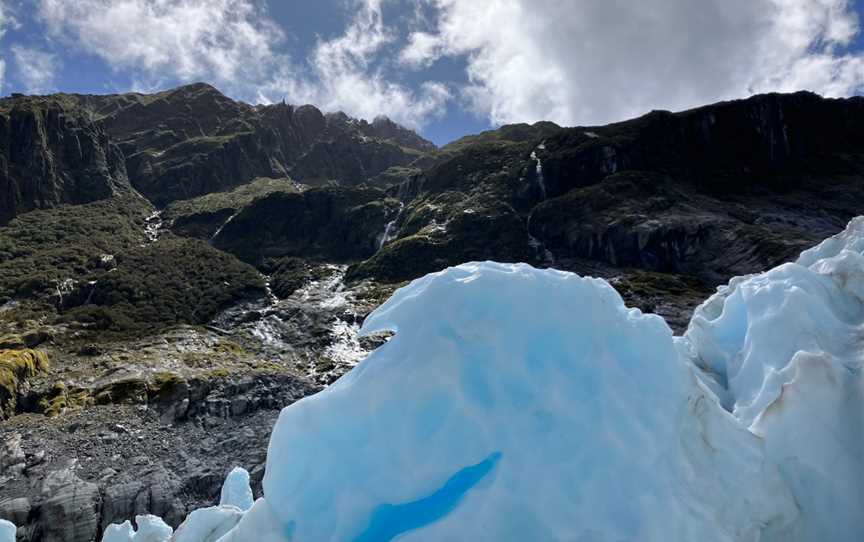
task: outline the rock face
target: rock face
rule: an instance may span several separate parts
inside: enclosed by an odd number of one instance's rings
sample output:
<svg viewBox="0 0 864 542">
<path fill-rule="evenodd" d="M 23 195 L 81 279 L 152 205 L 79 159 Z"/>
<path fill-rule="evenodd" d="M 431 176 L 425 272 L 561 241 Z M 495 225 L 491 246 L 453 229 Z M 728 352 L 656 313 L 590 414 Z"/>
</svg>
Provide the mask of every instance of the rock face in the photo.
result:
<svg viewBox="0 0 864 542">
<path fill-rule="evenodd" d="M 742 100 L 717 104 L 679 113 L 655 111 L 637 119 L 601 127 L 565 129 L 545 140 L 545 148 L 537 151 L 537 155 L 543 162 L 543 171 L 549 197 L 560 195 L 573 188 L 595 184 L 610 175 L 625 170 L 668 172 L 678 179 L 690 181 L 704 189 L 729 193 L 739 191 L 755 184 L 780 189 L 802 176 L 860 173 L 860 155 L 864 141 L 864 128 L 855 120 L 864 116 L 864 99 L 858 97 L 837 100 L 825 99 L 807 91 L 793 94 L 768 94 Z"/>
<path fill-rule="evenodd" d="M 273 193 L 255 201 L 232 218 L 213 239 L 214 246 L 236 255 L 245 261 L 260 263 L 266 258 L 296 256 L 327 261 L 343 262 L 367 258 L 375 252 L 387 223 L 398 214 L 398 201 L 385 199 L 383 191 L 372 188 L 333 188 L 312 189 L 299 193 Z"/>
<path fill-rule="evenodd" d="M 5 435 L 3 441 L 0 441 L 0 472 L 0 476 L 5 481 L 21 474 L 25 468 L 25 455 L 21 446 L 21 435 L 16 433 Z"/>
<path fill-rule="evenodd" d="M 357 184 L 394 166 L 406 166 L 424 153 L 434 150 L 434 145 L 395 123 L 382 119 L 369 124 L 341 114 L 325 115 L 311 104 L 298 107 L 284 104 L 253 106 L 231 100 L 209 85 L 193 84 L 153 95 L 75 96 L 84 109 L 91 109 L 123 151 L 132 184 L 157 206 L 241 185 L 257 177 L 287 177 L 309 184 L 333 181 L 343 184 Z"/>
<path fill-rule="evenodd" d="M 33 536 L 47 542 L 76 542 L 80 540 L 91 540 L 96 538 L 99 532 L 99 508 L 101 504 L 101 496 L 97 484 L 85 482 L 76 476 L 74 470 L 74 462 L 68 466 L 51 472 L 43 481 L 41 490 L 43 499 L 39 511 L 38 525 Z"/>
<path fill-rule="evenodd" d="M 123 156 L 100 124 L 94 123 L 83 110 L 68 106 L 58 99 L 46 98 L 14 97 L 0 101 L 0 224 L 4 224 L 18 214 L 35 209 L 48 208 L 66 203 L 79 204 L 107 198 L 128 185 Z"/>
<path fill-rule="evenodd" d="M 218 378 L 181 380 L 152 394 L 144 409 L 133 406 L 109 405 L 92 409 L 87 414 L 65 416 L 23 426 L 23 434 L 13 430 L 0 443 L 0 452 L 8 451 L 5 467 L 0 463 L 0 517 L 16 523 L 20 539 L 38 541 L 88 542 L 98 540 L 106 526 L 146 513 L 158 514 L 175 528 L 194 506 L 206 505 L 219 497 L 221 483 L 234 464 L 241 463 L 252 469 L 253 485 L 259 495 L 266 450 L 257 442 L 269 432 L 281 406 L 320 389 L 294 377 L 259 375 L 229 383 Z"/>
<path fill-rule="evenodd" d="M 408 130 L 384 116 L 380 116 L 375 118 L 370 125 L 364 121 L 360 121 L 359 126 L 359 130 L 367 136 L 392 142 L 402 147 L 422 151 L 431 152 L 436 149 L 435 145 L 419 136 L 415 132 Z"/>
<path fill-rule="evenodd" d="M 777 265 L 812 243 L 839 230 L 864 204 L 861 176 L 864 172 L 864 130 L 856 119 L 864 119 L 864 99 L 827 100 L 806 92 L 788 95 L 765 95 L 679 113 L 653 112 L 638 119 L 601 127 L 560 128 L 546 124 L 509 127 L 443 148 L 447 158 L 399 187 L 408 205 L 396 228 L 398 234 L 373 259 L 352 269 L 352 276 L 392 279 L 391 267 L 403 270 L 398 279 L 411 279 L 433 269 L 429 266 L 411 267 L 416 258 L 396 255 L 422 228 L 455 222 L 466 209 L 485 214 L 496 208 L 508 208 L 526 224 L 523 247 L 511 243 L 497 249 L 490 244 L 488 257 L 506 261 L 529 244 L 536 250 L 535 261 L 578 271 L 593 266 L 689 274 L 711 282 Z M 470 260 L 462 250 L 452 260 Z M 390 259 L 398 260 L 394 265 L 372 265 Z M 464 236 L 448 235 L 449 242 Z"/>
</svg>

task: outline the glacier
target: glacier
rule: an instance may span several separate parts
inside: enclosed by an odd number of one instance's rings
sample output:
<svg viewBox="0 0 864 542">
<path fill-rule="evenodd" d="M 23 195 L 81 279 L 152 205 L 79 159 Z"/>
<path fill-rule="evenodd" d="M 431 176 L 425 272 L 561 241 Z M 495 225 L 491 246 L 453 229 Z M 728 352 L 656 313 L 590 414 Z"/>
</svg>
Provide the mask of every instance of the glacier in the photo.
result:
<svg viewBox="0 0 864 542">
<path fill-rule="evenodd" d="M 0 542 L 16 542 L 16 533 L 17 529 L 15 525 L 11 522 L 6 520 L 0 519 Z"/>
<path fill-rule="evenodd" d="M 139 516 L 137 533 L 128 522 L 106 530 L 104 541 L 202 542 L 530 540 L 603 541 L 861 541 L 864 521 L 864 218 L 855 218 L 843 232 L 802 253 L 798 259 L 761 274 L 734 278 L 696 309 L 686 333 L 676 338 L 662 318 L 626 307 L 617 292 L 603 280 L 520 264 L 468 263 L 420 278 L 400 289 L 366 319 L 360 332 L 394 331 L 395 335 L 329 388 L 283 409 L 271 435 L 262 497 L 252 503 L 246 471 L 231 471 L 218 506 L 196 510 L 173 533 L 155 517 Z"/>
</svg>

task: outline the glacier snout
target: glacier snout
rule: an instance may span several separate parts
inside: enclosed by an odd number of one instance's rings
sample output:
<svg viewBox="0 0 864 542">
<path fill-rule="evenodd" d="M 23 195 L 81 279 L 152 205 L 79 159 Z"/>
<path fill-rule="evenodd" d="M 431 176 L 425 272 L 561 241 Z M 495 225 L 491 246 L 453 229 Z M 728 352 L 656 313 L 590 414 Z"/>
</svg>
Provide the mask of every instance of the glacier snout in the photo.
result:
<svg viewBox="0 0 864 542">
<path fill-rule="evenodd" d="M 283 409 L 269 444 L 263 497 L 252 503 L 242 472 L 229 478 L 223 505 L 193 513 L 173 536 L 186 542 L 242 542 L 414 540 L 719 541 L 858 541 L 864 531 L 864 261 L 864 218 L 853 220 L 845 232 L 802 254 L 799 260 L 761 274 L 735 278 L 698 308 L 685 335 L 675 338 L 663 319 L 626 308 L 617 292 L 604 281 L 520 264 L 468 263 L 423 277 L 403 287 L 366 319 L 362 332 L 393 330 L 396 335 L 328 389 Z"/>
<path fill-rule="evenodd" d="M 781 532 L 796 521 L 798 512 L 776 469 L 761 463 L 761 442 L 724 411 L 677 352 L 670 329 L 661 318 L 625 307 L 617 292 L 604 281 L 551 270 L 487 262 L 461 265 L 416 281 L 402 289 L 368 318 L 362 331 L 396 330 L 394 338 L 327 390 L 283 410 L 271 440 L 264 491 L 272 521 L 296 540 L 542 540 L 692 540 L 713 532 L 713 540 L 764 540 L 767 531 Z"/>
</svg>

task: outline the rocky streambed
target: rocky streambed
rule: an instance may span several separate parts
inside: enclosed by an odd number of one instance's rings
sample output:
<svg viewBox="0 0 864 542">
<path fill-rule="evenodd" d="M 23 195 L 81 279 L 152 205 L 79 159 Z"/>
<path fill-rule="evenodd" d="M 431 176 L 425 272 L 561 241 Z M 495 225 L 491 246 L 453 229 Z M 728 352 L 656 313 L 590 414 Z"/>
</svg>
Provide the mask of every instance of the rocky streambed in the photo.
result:
<svg viewBox="0 0 864 542">
<path fill-rule="evenodd" d="M 151 336 L 119 341 L 97 340 L 83 330 L 59 326 L 43 327 L 40 342 L 30 345 L 48 359 L 46 369 L 30 376 L 18 387 L 14 412 L 8 412 L 0 433 L 0 516 L 18 524 L 20 541 L 97 541 L 105 526 L 145 513 L 156 513 L 175 525 L 192 509 L 214 503 L 226 473 L 238 464 L 250 471 L 255 492 L 260 492 L 269 433 L 281 408 L 330 384 L 387 338 L 358 338 L 357 333 L 363 318 L 393 288 L 364 283 L 345 286 L 345 266 L 326 264 L 311 270 L 293 291 L 280 290 L 281 299 L 268 286 L 264 295 L 245 300 L 221 312 L 209 324 L 198 326 L 180 325 Z"/>
</svg>

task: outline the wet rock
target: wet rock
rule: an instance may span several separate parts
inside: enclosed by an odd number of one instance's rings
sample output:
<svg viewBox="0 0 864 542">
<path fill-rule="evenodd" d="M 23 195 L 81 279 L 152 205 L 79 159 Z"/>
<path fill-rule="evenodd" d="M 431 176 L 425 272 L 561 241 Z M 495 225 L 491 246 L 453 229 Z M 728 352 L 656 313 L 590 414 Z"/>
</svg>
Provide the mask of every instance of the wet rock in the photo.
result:
<svg viewBox="0 0 864 542">
<path fill-rule="evenodd" d="M 45 450 L 37 450 L 36 452 L 27 455 L 26 462 L 26 466 L 28 470 L 44 463 L 46 454 Z"/>
<path fill-rule="evenodd" d="M 93 344 L 83 345 L 80 349 L 79 347 L 78 353 L 83 356 L 93 357 L 98 356 L 102 354 L 102 349 L 97 345 Z"/>
<path fill-rule="evenodd" d="M 4 519 L 13 523 L 21 527 L 27 523 L 31 510 L 30 500 L 24 497 L 14 498 L 0 500 L 0 519 Z"/>
<path fill-rule="evenodd" d="M 143 513 L 142 509 L 143 507 L 139 497 L 144 491 L 144 486 L 142 482 L 136 481 L 131 482 L 106 485 L 103 492 L 103 506 L 101 512 L 101 521 L 100 530 L 104 530 L 109 525 L 113 523 L 121 523 L 126 520 L 132 518 L 139 513 Z"/>
<path fill-rule="evenodd" d="M 51 472 L 43 482 L 41 492 L 42 499 L 39 507 L 37 520 L 40 539 L 46 542 L 86 542 L 96 539 L 99 527 L 99 514 L 102 500 L 98 485 L 86 482 L 77 477 L 74 471 L 74 465 L 69 465 L 64 468 Z"/>
<path fill-rule="evenodd" d="M 22 474 L 26 466 L 26 460 L 24 451 L 21 446 L 22 440 L 22 436 L 16 432 L 11 433 L 7 433 L 0 442 L 0 479 L 9 478 L 13 478 Z"/>
</svg>

